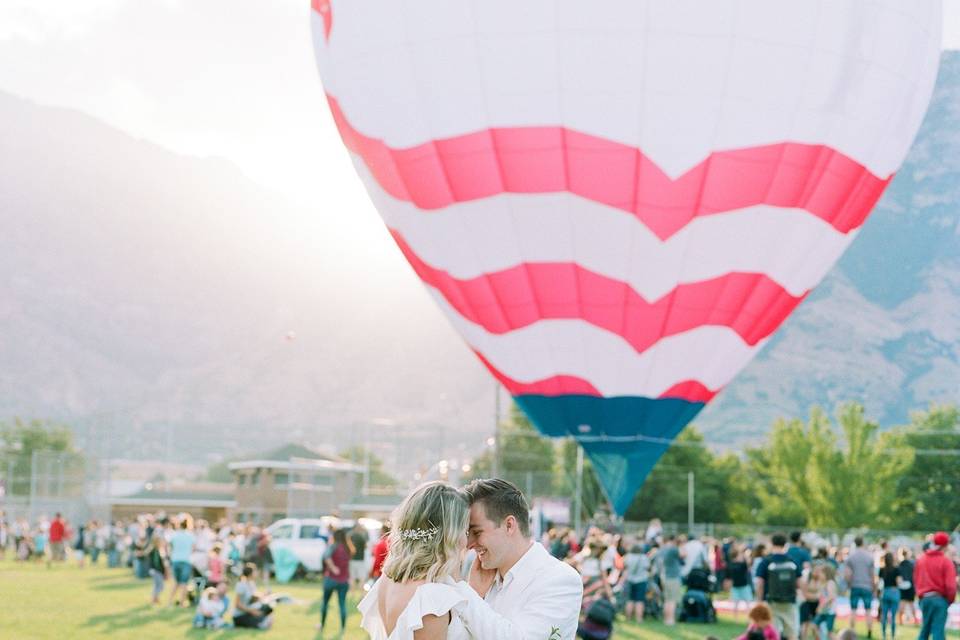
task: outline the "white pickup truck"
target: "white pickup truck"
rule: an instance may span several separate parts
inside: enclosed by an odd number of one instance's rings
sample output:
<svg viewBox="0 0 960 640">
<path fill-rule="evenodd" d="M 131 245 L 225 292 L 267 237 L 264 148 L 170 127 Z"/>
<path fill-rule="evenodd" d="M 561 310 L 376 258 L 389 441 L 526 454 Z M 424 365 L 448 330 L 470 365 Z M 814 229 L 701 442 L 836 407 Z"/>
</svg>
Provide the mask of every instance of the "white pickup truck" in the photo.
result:
<svg viewBox="0 0 960 640">
<path fill-rule="evenodd" d="M 285 518 L 271 524 L 266 530 L 271 536 L 271 550 L 282 548 L 288 549 L 294 553 L 305 571 L 310 572 L 321 572 L 323 565 L 322 559 L 327 547 L 331 531 L 341 528 L 350 528 L 356 523 L 352 520 L 344 520 L 331 516 L 326 516 L 319 518 Z M 366 548 L 365 559 L 370 567 L 370 556 L 373 545 L 379 537 L 382 524 L 380 521 L 368 518 L 360 518 L 359 521 L 370 534 L 370 541 Z"/>
</svg>

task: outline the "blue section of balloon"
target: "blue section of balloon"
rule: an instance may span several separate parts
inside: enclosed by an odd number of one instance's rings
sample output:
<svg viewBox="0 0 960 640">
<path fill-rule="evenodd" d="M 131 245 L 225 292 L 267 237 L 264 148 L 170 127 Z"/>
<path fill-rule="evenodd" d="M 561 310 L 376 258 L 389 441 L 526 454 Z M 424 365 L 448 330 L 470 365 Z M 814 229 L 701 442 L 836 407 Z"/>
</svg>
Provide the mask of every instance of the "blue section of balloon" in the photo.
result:
<svg viewBox="0 0 960 640">
<path fill-rule="evenodd" d="M 623 515 L 631 503 L 636 492 L 672 441 L 703 407 L 704 403 L 668 398 L 619 397 L 607 398 L 584 395 L 551 396 L 537 395 L 519 395 L 514 399 L 544 435 L 555 437 L 574 436 L 585 450 L 616 513 Z"/>
</svg>

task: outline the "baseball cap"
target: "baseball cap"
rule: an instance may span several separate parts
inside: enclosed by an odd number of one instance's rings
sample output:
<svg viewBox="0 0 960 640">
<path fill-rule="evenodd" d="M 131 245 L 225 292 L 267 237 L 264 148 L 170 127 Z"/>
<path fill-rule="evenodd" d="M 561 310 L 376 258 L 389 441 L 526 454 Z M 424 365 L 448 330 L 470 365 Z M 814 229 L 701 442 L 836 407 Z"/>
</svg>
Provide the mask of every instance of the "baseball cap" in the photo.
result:
<svg viewBox="0 0 960 640">
<path fill-rule="evenodd" d="M 942 547 L 946 547 L 949 543 L 949 537 L 947 533 L 941 531 L 934 534 L 933 538 L 933 542 L 935 546 Z"/>
</svg>

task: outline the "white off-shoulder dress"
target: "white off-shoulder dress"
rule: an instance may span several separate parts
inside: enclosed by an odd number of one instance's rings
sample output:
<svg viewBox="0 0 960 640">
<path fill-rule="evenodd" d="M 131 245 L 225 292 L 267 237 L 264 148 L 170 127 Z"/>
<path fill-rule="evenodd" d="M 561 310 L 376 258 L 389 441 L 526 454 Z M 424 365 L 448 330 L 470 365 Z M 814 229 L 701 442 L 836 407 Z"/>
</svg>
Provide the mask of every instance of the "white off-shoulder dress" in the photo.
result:
<svg viewBox="0 0 960 640">
<path fill-rule="evenodd" d="M 398 619 L 393 631 L 388 635 L 378 607 L 378 593 L 385 578 L 381 577 L 357 606 L 362 615 L 361 626 L 369 635 L 372 640 L 413 640 L 415 631 L 423 627 L 423 617 L 427 615 L 444 616 L 451 612 L 451 619 L 448 629 L 447 640 L 470 640 L 471 637 L 460 619 L 453 610 L 455 606 L 466 602 L 467 598 L 457 591 L 466 586 L 464 582 L 459 584 L 448 577 L 441 582 L 427 583 L 419 586 Z"/>
</svg>

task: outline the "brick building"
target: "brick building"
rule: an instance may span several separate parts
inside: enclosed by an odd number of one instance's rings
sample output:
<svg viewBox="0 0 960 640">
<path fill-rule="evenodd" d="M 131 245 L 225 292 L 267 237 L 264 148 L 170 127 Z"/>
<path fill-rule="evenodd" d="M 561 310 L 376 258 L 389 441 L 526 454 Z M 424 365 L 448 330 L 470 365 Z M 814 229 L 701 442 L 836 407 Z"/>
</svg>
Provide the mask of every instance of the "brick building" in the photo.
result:
<svg viewBox="0 0 960 640">
<path fill-rule="evenodd" d="M 268 524 L 284 517 L 317 517 L 325 515 L 340 515 L 340 506 L 352 502 L 359 493 L 363 467 L 337 457 L 320 453 L 299 445 L 288 445 L 257 458 L 230 463 L 228 467 L 234 478 L 234 493 L 235 505 L 228 512 L 228 517 L 238 521 Z"/>
</svg>

